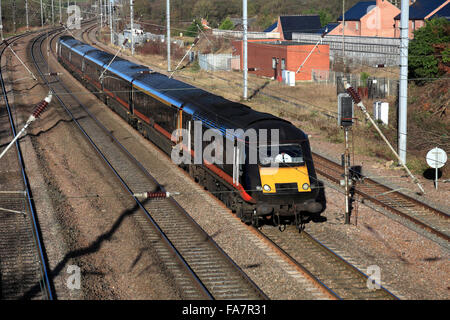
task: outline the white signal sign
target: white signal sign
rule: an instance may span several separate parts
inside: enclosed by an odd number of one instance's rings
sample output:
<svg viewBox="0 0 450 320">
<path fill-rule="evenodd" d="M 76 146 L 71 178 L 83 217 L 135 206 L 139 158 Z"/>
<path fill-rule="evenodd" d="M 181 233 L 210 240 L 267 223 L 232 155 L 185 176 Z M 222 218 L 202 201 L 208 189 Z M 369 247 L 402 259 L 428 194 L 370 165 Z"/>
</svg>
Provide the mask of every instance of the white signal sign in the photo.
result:
<svg viewBox="0 0 450 320">
<path fill-rule="evenodd" d="M 426 156 L 426 160 L 429 166 L 433 168 L 440 168 L 444 166 L 447 160 L 447 155 L 444 150 L 441 149 L 436 147 L 428 152 Z"/>
<path fill-rule="evenodd" d="M 426 156 L 426 160 L 429 166 L 433 168 L 435 168 L 435 187 L 437 190 L 438 186 L 438 169 L 444 166 L 447 160 L 447 155 L 444 150 L 441 149 L 436 147 L 428 152 Z"/>
</svg>

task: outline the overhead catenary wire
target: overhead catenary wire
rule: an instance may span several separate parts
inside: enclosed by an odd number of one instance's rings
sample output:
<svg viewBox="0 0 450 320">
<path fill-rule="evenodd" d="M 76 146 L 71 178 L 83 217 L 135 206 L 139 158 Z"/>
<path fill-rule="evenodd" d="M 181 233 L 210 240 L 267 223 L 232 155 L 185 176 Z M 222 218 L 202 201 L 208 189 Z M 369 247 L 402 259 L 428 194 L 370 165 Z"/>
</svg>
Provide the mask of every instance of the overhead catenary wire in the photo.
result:
<svg viewBox="0 0 450 320">
<path fill-rule="evenodd" d="M 380 69 L 377 67 L 372 65 L 361 63 L 363 62 L 354 61 L 353 63 L 366 67 L 372 68 L 375 69 Z M 165 29 L 165 26 L 152 23 L 148 23 L 144 22 L 138 20 L 138 22 L 142 24 L 146 24 L 156 26 Z M 309 50 L 293 49 L 295 50 L 291 50 L 292 52 L 301 53 L 308 53 L 311 51 Z M 420 80 L 422 79 L 426 80 L 427 79 L 431 80 L 436 79 L 443 79 L 441 78 L 438 77 L 434 78 L 422 78 L 408 79 L 408 81 Z M 235 37 L 231 37 L 221 36 L 219 37 L 222 38 L 239 41 L 239 39 Z M 174 28 L 172 26 L 172 29 L 185 32 L 189 31 L 188 29 Z M 385 69 L 384 71 L 390 73 L 394 75 L 399 76 L 399 73 L 398 73 L 391 71 Z M 265 43 L 265 45 L 275 47 L 279 47 L 279 45 L 273 44 L 269 44 Z M 309 31 L 322 31 L 322 29 L 312 29 Z M 326 55 L 328 54 L 318 52 L 320 53 L 317 54 Z M 428 56 L 426 55 L 416 55 L 419 56 Z M 411 58 L 415 55 L 410 55 Z M 273 41 L 277 40 L 278 39 L 273 39 Z M 290 30 L 293 31 L 298 31 L 296 30 Z M 312 43 L 308 45 L 313 45 Z M 379 55 L 382 56 L 384 55 Z"/>
</svg>

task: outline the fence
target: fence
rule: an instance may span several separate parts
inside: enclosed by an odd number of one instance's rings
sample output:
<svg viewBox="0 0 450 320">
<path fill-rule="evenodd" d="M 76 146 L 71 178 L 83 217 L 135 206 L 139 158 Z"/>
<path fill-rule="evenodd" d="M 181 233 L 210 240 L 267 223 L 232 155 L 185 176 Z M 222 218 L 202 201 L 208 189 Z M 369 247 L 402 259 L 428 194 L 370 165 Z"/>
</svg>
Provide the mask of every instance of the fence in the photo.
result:
<svg viewBox="0 0 450 320">
<path fill-rule="evenodd" d="M 349 36 L 345 36 L 345 57 L 351 62 L 358 64 L 374 65 L 383 64 L 387 66 L 398 66 L 400 62 L 400 39 L 396 38 L 368 37 Z M 322 44 L 328 44 L 330 47 L 330 60 L 333 62 L 339 59 L 342 59 L 342 36 L 338 35 L 326 35 L 322 40 Z M 307 43 L 317 43 L 321 38 L 321 34 L 297 33 L 292 34 L 292 40 Z"/>
<path fill-rule="evenodd" d="M 347 80 L 355 89 L 359 87 L 367 87 L 368 97 L 372 99 L 379 99 L 384 98 L 387 96 L 394 96 L 398 95 L 398 90 L 399 80 L 382 78 L 373 78 L 375 77 L 368 78 L 366 83 L 363 83 L 359 74 L 343 74 L 345 73 L 326 70 L 312 70 L 312 82 L 321 83 L 329 85 L 333 85 L 337 87 L 337 93 L 345 92 L 341 79 L 345 76 Z"/>
<path fill-rule="evenodd" d="M 247 32 L 247 38 L 250 39 L 280 39 L 280 33 L 274 32 Z M 214 36 L 225 37 L 231 37 L 243 39 L 243 31 L 222 30 L 220 29 L 213 29 L 212 32 Z"/>
<path fill-rule="evenodd" d="M 164 43 L 165 39 L 164 35 L 153 34 L 149 32 L 145 32 L 145 33 L 135 35 L 134 39 L 135 45 L 140 45 L 145 43 L 149 41 L 160 42 Z M 129 47 L 131 46 L 131 33 L 127 31 L 124 31 L 124 33 L 120 33 L 116 35 L 114 35 L 114 43 L 117 45 L 122 45 L 125 39 L 128 39 L 128 43 L 124 46 Z M 181 40 L 173 39 L 171 39 L 171 43 L 174 44 L 178 45 L 179 47 L 183 47 L 185 43 Z"/>
<path fill-rule="evenodd" d="M 198 59 L 199 63 L 201 69 L 209 71 L 230 71 L 231 69 L 231 61 L 233 57 L 232 54 L 203 54 L 199 53 L 198 55 Z"/>
</svg>

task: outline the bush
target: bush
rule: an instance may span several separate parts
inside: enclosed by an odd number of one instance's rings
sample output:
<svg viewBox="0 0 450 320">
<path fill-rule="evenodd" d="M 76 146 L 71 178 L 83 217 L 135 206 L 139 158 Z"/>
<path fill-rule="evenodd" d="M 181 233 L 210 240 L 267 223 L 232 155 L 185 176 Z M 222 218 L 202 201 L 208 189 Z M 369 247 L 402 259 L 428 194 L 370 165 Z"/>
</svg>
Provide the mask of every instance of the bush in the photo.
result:
<svg viewBox="0 0 450 320">
<path fill-rule="evenodd" d="M 450 47 L 450 22 L 443 18 L 428 20 L 425 26 L 415 31 L 414 32 L 414 40 L 412 40 L 409 46 L 409 78 L 413 79 L 424 78 L 435 78 L 445 73 L 445 67 L 450 67 L 449 49 Z M 443 68 L 440 68 L 441 63 Z"/>
<path fill-rule="evenodd" d="M 229 17 L 228 17 L 220 24 L 219 29 L 224 30 L 232 30 L 234 27 L 234 25 L 232 21 L 231 21 Z"/>
<path fill-rule="evenodd" d="M 189 37 L 195 37 L 197 36 L 199 32 L 199 27 L 202 31 L 204 29 L 202 25 L 198 20 L 194 20 L 190 26 L 188 28 L 185 35 Z"/>
<path fill-rule="evenodd" d="M 369 74 L 365 72 L 361 72 L 360 77 L 362 85 L 360 86 L 365 87 L 367 87 L 367 81 L 370 76 Z"/>
<path fill-rule="evenodd" d="M 156 55 L 167 56 L 167 44 L 159 41 L 150 41 L 141 46 L 136 47 L 136 52 L 140 54 L 147 55 Z M 184 56 L 185 52 L 185 49 L 177 45 L 172 43 L 171 46 L 171 57 L 175 59 L 180 59 Z"/>
</svg>

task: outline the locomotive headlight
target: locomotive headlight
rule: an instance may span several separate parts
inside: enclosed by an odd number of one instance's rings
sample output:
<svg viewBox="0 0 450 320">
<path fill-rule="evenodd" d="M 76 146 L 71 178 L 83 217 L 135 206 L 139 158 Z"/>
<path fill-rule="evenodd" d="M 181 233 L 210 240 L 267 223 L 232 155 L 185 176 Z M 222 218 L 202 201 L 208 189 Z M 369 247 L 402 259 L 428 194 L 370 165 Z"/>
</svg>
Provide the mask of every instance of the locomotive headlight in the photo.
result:
<svg viewBox="0 0 450 320">
<path fill-rule="evenodd" d="M 271 187 L 269 185 L 265 184 L 263 187 L 264 191 L 269 191 L 267 192 L 271 191 Z"/>
<path fill-rule="evenodd" d="M 308 183 L 304 183 L 302 187 L 304 189 L 302 190 L 307 190 L 309 187 Z"/>
</svg>

